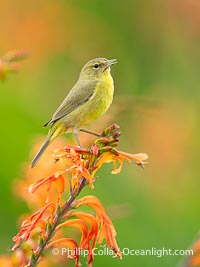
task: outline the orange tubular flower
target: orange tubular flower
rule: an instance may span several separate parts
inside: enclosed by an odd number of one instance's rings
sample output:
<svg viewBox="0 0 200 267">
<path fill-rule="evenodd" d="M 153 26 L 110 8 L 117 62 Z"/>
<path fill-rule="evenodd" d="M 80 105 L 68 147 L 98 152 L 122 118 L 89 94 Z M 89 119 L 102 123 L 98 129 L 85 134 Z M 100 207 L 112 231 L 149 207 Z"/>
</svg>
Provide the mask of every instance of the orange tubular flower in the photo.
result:
<svg viewBox="0 0 200 267">
<path fill-rule="evenodd" d="M 89 153 L 89 151 L 85 149 L 82 149 L 78 147 L 74 146 L 67 146 L 64 150 L 58 151 L 60 150 L 55 151 L 58 153 L 54 154 L 55 160 L 62 160 L 63 158 L 67 158 L 68 162 L 67 166 L 70 166 L 63 172 L 67 173 L 71 173 L 72 174 L 71 181 L 71 188 L 76 189 L 79 187 L 79 183 L 83 176 L 86 179 L 92 189 L 94 188 L 93 181 L 93 177 L 91 176 L 89 171 L 87 167 L 87 161 L 82 158 L 85 153 Z"/>
<path fill-rule="evenodd" d="M 107 246 L 112 248 L 114 252 L 117 257 L 122 258 L 122 254 L 120 251 L 115 238 L 117 234 L 110 218 L 108 217 L 102 204 L 97 197 L 90 195 L 82 198 L 74 202 L 74 207 L 78 208 L 79 207 L 83 205 L 85 205 L 89 206 L 95 210 L 97 215 L 96 214 L 96 218 L 98 222 L 99 227 L 98 236 L 98 243 L 101 244 L 105 238 Z"/>
<path fill-rule="evenodd" d="M 82 235 L 80 243 L 80 248 L 83 249 L 85 248 L 88 241 L 88 228 L 86 224 L 83 220 L 77 219 L 74 219 L 66 221 L 65 222 L 60 224 L 56 227 L 55 231 L 57 231 L 63 227 L 66 226 L 75 227 L 79 229 L 81 231 Z"/>
<path fill-rule="evenodd" d="M 112 147 L 116 146 L 119 140 L 118 138 L 121 133 L 116 131 L 118 130 L 117 125 L 113 125 L 113 127 L 106 129 L 102 134 L 103 137 L 107 133 L 109 137 L 105 137 L 99 138 L 91 148 L 92 149 L 85 149 L 74 146 L 68 146 L 61 150 L 57 150 L 54 156 L 55 160 L 61 160 L 67 158 L 69 162 L 68 163 L 69 168 L 67 168 L 64 172 L 72 174 L 71 183 L 71 189 L 78 189 L 80 184 L 80 180 L 84 177 L 87 181 L 92 189 L 94 188 L 93 181 L 94 183 L 96 173 L 102 166 L 105 163 L 113 162 L 114 166 L 114 171 L 113 169 L 112 174 L 116 174 L 120 172 L 122 168 L 124 160 L 129 162 L 134 161 L 138 166 L 144 167 L 145 161 L 148 157 L 145 153 L 132 154 L 120 151 Z M 117 169 L 117 164 L 118 162 L 120 165 Z"/>
<path fill-rule="evenodd" d="M 87 244 L 88 254 L 88 263 L 94 262 L 92 261 L 94 260 L 93 249 L 95 248 L 98 235 L 98 228 L 99 226 L 97 218 L 91 214 L 84 212 L 72 212 L 68 215 L 65 216 L 68 217 L 75 216 L 83 220 L 87 223 L 88 223 L 90 227 L 90 231 L 88 233 L 88 240 Z M 91 248 L 90 249 L 90 244 L 92 240 L 93 240 Z"/>
<path fill-rule="evenodd" d="M 63 223 L 59 224 L 55 231 L 57 231 L 66 226 L 75 227 L 79 229 L 81 231 L 82 235 L 81 240 L 79 245 L 72 239 L 67 238 L 63 238 L 52 241 L 51 243 L 47 245 L 47 248 L 51 246 L 60 245 L 64 245 L 69 248 L 71 249 L 69 250 L 75 251 L 75 252 L 72 258 L 76 258 L 77 260 L 81 250 L 86 249 L 88 250 L 88 263 L 94 262 L 93 261 L 94 257 L 93 256 L 93 248 L 95 247 L 98 234 L 98 222 L 96 218 L 92 215 L 84 212 L 71 212 L 70 214 L 66 214 L 63 218 L 64 219 L 68 219 L 75 216 L 79 218 L 80 219 L 72 219 L 68 220 Z M 93 240 L 91 248 L 90 249 L 90 244 L 92 240 Z M 86 223 L 88 223 L 90 230 L 89 229 Z"/>
<path fill-rule="evenodd" d="M 47 205 L 35 213 L 27 219 L 22 222 L 22 227 L 21 229 L 15 237 L 13 237 L 13 242 L 14 240 L 15 244 L 12 249 L 14 251 L 20 245 L 22 241 L 26 241 L 30 236 L 33 230 L 34 230 L 37 228 L 39 228 L 42 232 L 44 235 L 46 228 L 47 222 L 43 219 L 42 218 L 44 215 L 46 211 L 48 211 L 50 216 L 53 214 L 54 214 L 55 210 L 56 207 L 54 203 L 48 203 Z"/>
<path fill-rule="evenodd" d="M 106 163 L 113 162 L 114 166 L 114 171 L 113 169 L 112 174 L 118 174 L 122 169 L 124 160 L 126 160 L 131 163 L 132 159 L 135 163 L 143 168 L 144 168 L 144 162 L 148 157 L 145 153 L 133 154 L 126 153 L 115 149 L 115 153 L 108 151 L 110 152 L 105 152 L 101 158 L 99 160 L 97 164 L 96 169 L 94 172 L 94 173 L 99 169 L 100 169 L 103 164 Z M 120 165 L 117 169 L 117 161 Z"/>
<path fill-rule="evenodd" d="M 101 168 L 104 163 L 113 162 L 114 166 L 113 174 L 117 174 L 121 171 L 124 161 L 133 162 L 142 167 L 144 166 L 144 162 L 148 157 L 145 153 L 135 154 L 131 154 L 119 151 L 115 148 L 118 144 L 120 134 L 118 125 L 114 125 L 104 130 L 91 148 L 85 149 L 74 146 L 67 146 L 54 152 L 55 166 L 60 162 L 59 167 L 55 167 L 52 174 L 48 173 L 47 178 L 40 179 L 28 187 L 28 191 L 32 194 L 42 192 L 42 203 L 44 203 L 44 195 L 47 195 L 45 206 L 40 209 L 22 223 L 21 229 L 13 239 L 15 244 L 11 250 L 15 250 L 20 246 L 22 242 L 26 242 L 20 248 L 24 257 L 19 258 L 24 260 L 25 265 L 21 266 L 34 267 L 39 263 L 45 249 L 48 249 L 54 246 L 65 246 L 74 252 L 67 257 L 74 259 L 77 267 L 79 266 L 79 256 L 80 251 L 86 250 L 88 257 L 88 266 L 91 267 L 94 260 L 93 252 L 97 244 L 101 244 L 105 241 L 107 246 L 112 249 L 114 255 L 121 259 L 122 255 L 116 241 L 116 237 L 117 233 L 111 220 L 106 213 L 102 204 L 98 198 L 91 195 L 82 197 L 81 199 L 76 200 L 79 194 L 86 185 L 89 185 L 92 190 L 94 188 L 95 176 L 96 172 Z M 72 238 L 64 236 L 63 231 L 60 231 L 65 227 L 74 227 L 80 230 L 81 236 L 79 243 Z M 94 215 L 87 212 L 74 211 L 74 209 L 82 206 L 87 205 L 95 211 Z M 64 199 L 67 193 L 69 195 L 68 200 Z M 25 249 L 24 245 L 29 243 Z M 70 186 L 67 186 L 67 181 Z"/>
<path fill-rule="evenodd" d="M 28 187 L 28 191 L 31 193 L 33 193 L 37 191 L 40 188 L 46 185 L 47 187 L 47 192 L 49 193 L 51 189 L 52 185 L 53 182 L 57 187 L 59 195 L 59 199 L 61 199 L 65 188 L 65 180 L 63 176 L 59 174 L 55 174 L 47 178 L 41 179 L 36 182 Z M 47 199 L 48 201 L 48 196 Z"/>
<path fill-rule="evenodd" d="M 94 248 L 96 244 L 96 241 L 98 233 L 98 222 L 96 218 L 91 214 L 84 212 L 80 212 L 74 211 L 67 215 L 65 216 L 68 217 L 75 216 L 85 221 L 89 224 L 90 228 L 90 230 L 88 234 L 88 238 L 91 242 L 92 238 L 93 240 L 92 248 Z"/>
</svg>

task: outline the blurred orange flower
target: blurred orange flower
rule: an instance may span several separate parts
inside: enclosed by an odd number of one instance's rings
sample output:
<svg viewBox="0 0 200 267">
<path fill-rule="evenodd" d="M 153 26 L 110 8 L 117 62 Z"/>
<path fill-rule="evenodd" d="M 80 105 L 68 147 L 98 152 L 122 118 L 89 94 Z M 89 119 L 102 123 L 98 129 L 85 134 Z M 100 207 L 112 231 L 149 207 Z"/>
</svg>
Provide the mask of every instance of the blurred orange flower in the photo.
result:
<svg viewBox="0 0 200 267">
<path fill-rule="evenodd" d="M 52 176 L 52 174 L 62 171 L 66 168 L 66 160 L 55 162 L 52 156 L 52 151 L 58 148 L 58 147 L 62 147 L 66 145 L 66 141 L 62 138 L 58 138 L 47 148 L 46 152 L 41 159 L 41 161 L 31 170 L 28 163 L 24 164 L 24 179 L 18 179 L 14 182 L 13 187 L 13 191 L 16 195 L 24 200 L 28 205 L 30 209 L 37 209 L 43 205 L 45 205 L 48 198 L 48 202 L 56 202 L 58 198 L 59 192 L 58 186 L 56 182 L 51 183 L 51 187 L 48 192 L 48 183 L 46 189 L 47 194 L 44 193 L 42 186 L 34 190 L 34 195 L 32 191 L 31 198 L 30 196 L 34 183 L 36 187 L 37 187 L 38 177 L 45 179 Z M 43 138 L 38 138 L 36 143 L 31 152 L 30 159 L 34 155 L 41 145 Z M 65 190 L 70 187 L 66 181 L 65 186 Z"/>
<path fill-rule="evenodd" d="M 188 256 L 185 260 L 184 263 L 184 267 L 199 267 L 200 265 L 200 239 L 197 239 L 191 247 L 190 249 L 193 251 L 193 255 Z"/>
<path fill-rule="evenodd" d="M 9 72 L 14 72 L 18 71 L 21 66 L 20 60 L 21 61 L 27 58 L 28 55 L 27 52 L 18 50 L 15 51 L 10 51 L 5 54 L 5 55 L 0 58 L 0 78 L 1 80 L 5 80 Z"/>
</svg>

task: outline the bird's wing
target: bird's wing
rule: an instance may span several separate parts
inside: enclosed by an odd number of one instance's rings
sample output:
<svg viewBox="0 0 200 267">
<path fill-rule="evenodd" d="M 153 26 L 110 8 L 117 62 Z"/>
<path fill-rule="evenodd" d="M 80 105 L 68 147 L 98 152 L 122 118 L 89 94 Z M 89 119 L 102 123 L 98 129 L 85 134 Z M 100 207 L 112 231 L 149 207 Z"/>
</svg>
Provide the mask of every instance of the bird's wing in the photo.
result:
<svg viewBox="0 0 200 267">
<path fill-rule="evenodd" d="M 64 100 L 53 115 L 51 120 L 44 125 L 44 127 L 48 125 L 48 124 L 56 121 L 70 113 L 77 108 L 82 105 L 92 97 L 95 91 L 95 87 L 97 83 L 97 81 L 91 80 L 93 81 L 83 80 L 85 81 L 78 81 L 75 85 L 71 90 Z"/>
</svg>

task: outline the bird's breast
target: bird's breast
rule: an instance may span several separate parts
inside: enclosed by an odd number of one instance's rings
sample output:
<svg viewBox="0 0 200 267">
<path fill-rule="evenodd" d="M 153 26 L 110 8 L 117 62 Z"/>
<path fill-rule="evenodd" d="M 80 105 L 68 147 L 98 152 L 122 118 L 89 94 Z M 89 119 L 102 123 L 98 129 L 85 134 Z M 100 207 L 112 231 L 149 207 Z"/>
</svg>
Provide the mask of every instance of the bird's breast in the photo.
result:
<svg viewBox="0 0 200 267">
<path fill-rule="evenodd" d="M 102 113 L 106 112 L 109 107 L 111 104 L 113 99 L 114 89 L 113 79 L 112 79 L 111 75 L 108 75 L 98 82 L 95 89 L 94 98 L 96 108 L 102 109 L 101 110 Z M 95 100 L 96 98 L 96 102 Z"/>
<path fill-rule="evenodd" d="M 111 104 L 113 99 L 114 88 L 112 76 L 102 79 L 98 80 L 93 89 L 95 91 L 94 92 L 90 99 L 89 99 L 82 105 L 68 115 L 63 118 L 64 122 L 68 127 L 69 128 L 76 128 L 78 129 L 86 126 L 97 119 L 107 111 Z"/>
</svg>

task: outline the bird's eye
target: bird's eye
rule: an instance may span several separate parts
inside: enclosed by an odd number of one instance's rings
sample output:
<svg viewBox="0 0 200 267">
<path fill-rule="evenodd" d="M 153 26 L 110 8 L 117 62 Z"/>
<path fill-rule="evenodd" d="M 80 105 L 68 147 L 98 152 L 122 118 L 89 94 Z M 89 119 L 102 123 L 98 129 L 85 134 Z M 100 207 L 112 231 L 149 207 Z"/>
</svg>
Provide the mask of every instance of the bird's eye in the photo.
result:
<svg viewBox="0 0 200 267">
<path fill-rule="evenodd" d="M 99 66 L 98 62 L 97 64 L 96 62 L 93 66 L 93 68 L 97 69 Z"/>
</svg>

